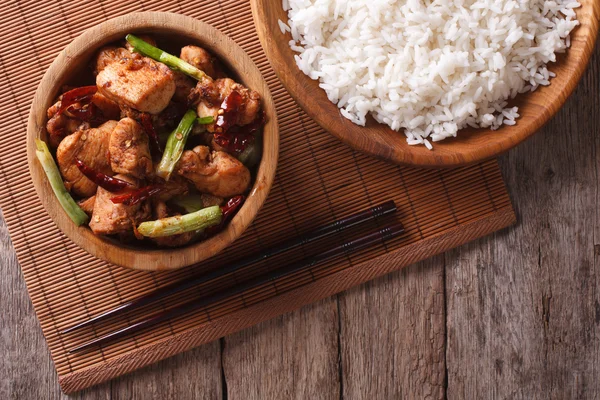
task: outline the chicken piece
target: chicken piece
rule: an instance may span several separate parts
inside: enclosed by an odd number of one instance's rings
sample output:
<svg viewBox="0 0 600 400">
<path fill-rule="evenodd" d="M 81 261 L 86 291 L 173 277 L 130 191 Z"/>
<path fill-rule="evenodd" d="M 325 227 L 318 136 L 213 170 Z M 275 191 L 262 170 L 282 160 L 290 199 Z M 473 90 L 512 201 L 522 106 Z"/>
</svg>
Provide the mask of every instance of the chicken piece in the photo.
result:
<svg viewBox="0 0 600 400">
<path fill-rule="evenodd" d="M 80 121 L 70 118 L 63 114 L 59 115 L 55 115 L 48 120 L 46 127 L 48 133 L 49 143 L 51 148 L 57 148 L 62 140 L 67 136 L 75 132 L 88 129 L 90 127 L 89 123 Z"/>
<path fill-rule="evenodd" d="M 96 197 L 95 195 L 93 196 L 83 200 L 81 200 L 77 203 L 82 210 L 90 217 L 93 213 L 94 206 L 96 198 Z"/>
<path fill-rule="evenodd" d="M 157 44 L 153 37 L 152 37 L 148 35 L 137 35 L 137 37 L 143 40 L 149 44 L 155 47 L 157 46 Z M 131 52 L 135 51 L 133 47 L 129 42 L 125 41 L 125 47 Z"/>
<path fill-rule="evenodd" d="M 109 99 L 100 93 L 98 92 L 92 97 L 91 101 L 100 111 L 103 117 L 109 120 L 115 120 L 119 118 L 121 112 L 118 104 Z"/>
<path fill-rule="evenodd" d="M 157 130 L 172 130 L 179 122 L 188 109 L 185 103 L 172 102 L 159 114 L 150 114 L 153 127 Z M 131 118 L 140 122 L 143 113 L 132 108 L 122 105 L 121 108 L 120 118 Z"/>
<path fill-rule="evenodd" d="M 91 126 L 89 122 L 77 119 L 67 110 L 59 115 L 57 113 L 61 106 L 61 98 L 47 110 L 48 121 L 46 127 L 49 137 L 49 143 L 52 148 L 57 148 L 61 140 L 66 136 L 79 130 L 89 129 Z M 94 115 L 100 120 L 111 120 L 119 117 L 120 111 L 119 106 L 99 93 L 95 93 L 91 100 L 100 112 Z M 81 106 L 77 102 L 74 106 Z"/>
<path fill-rule="evenodd" d="M 108 148 L 111 134 L 113 129 L 117 125 L 117 121 L 108 121 L 99 127 L 78 131 L 64 138 L 58 147 L 56 154 L 58 165 L 65 184 L 66 188 L 76 195 L 83 197 L 88 197 L 92 196 L 96 193 L 97 185 L 82 174 L 76 164 L 76 159 L 80 159 L 85 164 L 96 171 L 109 175 L 113 175 L 110 165 Z"/>
<path fill-rule="evenodd" d="M 191 150 L 184 151 L 180 160 L 176 167 L 178 174 L 190 180 L 200 192 L 207 193 L 220 197 L 229 197 L 244 193 L 248 188 L 250 183 L 251 177 L 249 170 L 238 160 L 227 153 L 219 151 L 210 151 L 209 147 L 205 146 L 198 146 Z"/>
<path fill-rule="evenodd" d="M 231 124 L 243 126 L 254 121 L 261 107 L 260 96 L 257 92 L 247 88 L 229 78 L 225 78 L 215 80 L 205 79 L 201 80 L 191 92 L 189 98 L 190 103 L 197 106 L 197 112 L 200 117 L 212 116 L 216 119 L 221 105 L 227 96 L 234 90 L 241 94 L 242 100 L 236 120 Z M 208 132 L 214 132 L 215 128 L 215 123 L 207 125 Z"/>
<path fill-rule="evenodd" d="M 179 103 L 187 104 L 188 98 L 191 92 L 195 86 L 195 80 L 180 72 L 174 70 L 176 88 L 173 100 Z"/>
<path fill-rule="evenodd" d="M 113 63 L 122 61 L 126 61 L 133 58 L 141 58 L 141 55 L 131 52 L 125 48 L 121 47 L 108 46 L 99 50 L 96 56 L 94 64 L 94 75 L 98 75 L 105 67 Z"/>
<path fill-rule="evenodd" d="M 47 110 L 47 118 L 50 119 L 56 115 L 61 106 L 61 102 L 62 94 L 57 101 Z"/>
<path fill-rule="evenodd" d="M 216 72 L 215 64 L 216 60 L 210 53 L 201 47 L 189 45 L 182 48 L 180 54 L 180 58 L 195 67 L 199 69 L 212 78 L 215 78 Z"/>
<path fill-rule="evenodd" d="M 108 235 L 117 234 L 130 231 L 141 222 L 146 221 L 150 218 L 150 207 L 147 201 L 130 206 L 122 204 L 115 204 L 111 200 L 116 194 L 99 187 L 97 191 L 93 212 L 89 225 L 93 232 L 98 235 Z M 124 175 L 116 175 L 116 178 L 132 183 L 136 188 L 139 187 L 139 182 L 134 178 Z"/>
<path fill-rule="evenodd" d="M 110 163 L 112 171 L 116 173 L 128 174 L 139 179 L 143 179 L 153 175 L 153 169 L 152 160 L 149 147 L 149 139 L 142 126 L 134 120 L 130 118 L 125 118 L 120 120 L 111 133 L 109 144 Z"/>
<path fill-rule="evenodd" d="M 89 129 L 90 127 L 89 123 L 71 118 L 64 114 L 56 115 L 61 106 L 61 100 L 59 100 L 47 110 L 48 121 L 46 125 L 46 129 L 48 133 L 48 141 L 51 148 L 57 148 L 63 138 L 79 130 Z"/>
<path fill-rule="evenodd" d="M 138 59 L 124 59 L 107 64 L 97 75 L 96 82 L 99 92 L 120 105 L 124 105 L 143 112 L 148 112 L 152 114 L 158 114 L 166 108 L 176 90 L 174 74 L 167 66 L 145 57 Z"/>
<path fill-rule="evenodd" d="M 121 105 L 120 106 L 120 119 L 129 118 L 139 121 L 141 118 L 143 113 L 136 110 L 127 106 Z"/>
<path fill-rule="evenodd" d="M 164 202 L 168 201 L 177 196 L 182 195 L 189 193 L 189 185 L 187 180 L 178 176 L 172 176 L 170 180 L 163 183 L 163 188 L 154 198 L 160 201 Z"/>
<path fill-rule="evenodd" d="M 186 232 L 186 233 L 164 237 L 155 238 L 151 238 L 152 241 L 160 246 L 169 247 L 179 247 L 187 244 L 193 240 L 196 236 L 196 232 Z M 160 219 L 180 215 L 179 213 L 175 213 L 170 210 L 164 202 L 160 201 L 156 201 L 153 207 L 153 218 Z"/>
<path fill-rule="evenodd" d="M 215 140 L 215 134 L 207 131 L 204 125 L 196 124 L 193 129 L 192 134 L 199 139 L 200 144 L 205 145 L 216 151 L 220 151 L 229 152 L 227 149 L 219 145 Z"/>
</svg>

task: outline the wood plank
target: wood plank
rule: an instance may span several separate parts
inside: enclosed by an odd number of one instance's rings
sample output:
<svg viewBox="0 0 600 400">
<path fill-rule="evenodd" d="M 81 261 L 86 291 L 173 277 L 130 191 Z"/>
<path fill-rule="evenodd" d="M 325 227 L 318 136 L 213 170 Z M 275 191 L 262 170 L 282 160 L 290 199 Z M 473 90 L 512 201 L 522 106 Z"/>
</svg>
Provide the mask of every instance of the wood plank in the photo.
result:
<svg viewBox="0 0 600 400">
<path fill-rule="evenodd" d="M 118 378 L 113 381 L 110 390 L 112 400 L 129 399 L 222 399 L 221 362 L 220 342 L 216 341 L 178 355 L 130 374 Z"/>
<path fill-rule="evenodd" d="M 444 357 L 445 335 L 444 286 L 444 265 L 442 255 L 430 259 L 340 294 L 340 337 L 343 378 L 343 397 L 349 399 L 376 399 L 423 398 L 440 399 L 444 397 L 445 366 Z"/>
<path fill-rule="evenodd" d="M 333 297 L 305 307 L 230 336 L 224 339 L 223 360 L 224 375 L 227 388 L 227 399 L 233 400 L 274 399 L 339 399 L 338 340 L 338 323 L 337 300 Z"/>
<path fill-rule="evenodd" d="M 446 255 L 448 332 L 447 364 L 448 368 L 448 399 L 476 398 L 485 393 L 498 398 L 596 398 L 600 392 L 600 283 L 599 276 L 600 222 L 598 216 L 598 182 L 600 120 L 598 110 L 600 102 L 600 47 L 597 46 L 591 65 L 577 91 L 564 108 L 545 129 L 528 142 L 502 158 L 502 167 L 520 219 L 518 226 L 450 252 Z"/>
</svg>

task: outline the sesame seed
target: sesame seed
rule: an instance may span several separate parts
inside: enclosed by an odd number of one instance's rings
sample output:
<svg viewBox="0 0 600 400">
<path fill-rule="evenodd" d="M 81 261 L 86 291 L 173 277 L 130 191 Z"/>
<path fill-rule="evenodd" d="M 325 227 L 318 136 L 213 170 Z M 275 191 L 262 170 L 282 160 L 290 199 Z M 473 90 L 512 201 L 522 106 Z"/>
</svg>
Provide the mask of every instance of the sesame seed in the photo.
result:
<svg viewBox="0 0 600 400">
<path fill-rule="evenodd" d="M 127 140 L 125 143 L 126 148 L 127 148 L 131 147 L 132 143 L 131 140 Z"/>
<path fill-rule="evenodd" d="M 223 109 L 219 109 L 217 113 L 220 115 L 223 115 L 224 114 L 224 110 Z"/>
<path fill-rule="evenodd" d="M 100 217 L 99 216 L 95 216 L 94 220 L 96 221 L 94 222 L 100 222 Z"/>
<path fill-rule="evenodd" d="M 177 140 L 182 140 L 183 136 L 181 133 L 177 133 L 176 136 Z"/>
<path fill-rule="evenodd" d="M 82 134 L 80 138 L 83 142 L 84 141 L 88 138 L 87 137 L 84 133 L 83 136 Z"/>
</svg>

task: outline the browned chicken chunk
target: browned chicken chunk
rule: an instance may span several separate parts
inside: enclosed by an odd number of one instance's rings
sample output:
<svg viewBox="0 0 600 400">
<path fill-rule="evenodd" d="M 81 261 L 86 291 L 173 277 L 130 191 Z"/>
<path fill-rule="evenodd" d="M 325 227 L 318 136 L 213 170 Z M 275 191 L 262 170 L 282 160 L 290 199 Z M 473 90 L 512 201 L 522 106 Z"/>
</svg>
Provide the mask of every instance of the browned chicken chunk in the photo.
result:
<svg viewBox="0 0 600 400">
<path fill-rule="evenodd" d="M 50 118 L 47 123 L 46 128 L 49 135 L 49 146 L 56 149 L 63 138 L 79 130 L 84 130 L 89 128 L 91 126 L 86 122 L 78 121 L 74 119 L 70 118 L 63 114 L 59 115 L 56 115 Z"/>
<path fill-rule="evenodd" d="M 93 232 L 98 235 L 110 235 L 130 231 L 138 224 L 150 218 L 150 205 L 146 202 L 130 206 L 122 204 L 115 204 L 110 200 L 116 195 L 100 187 L 97 191 L 93 212 L 89 225 Z M 139 184 L 137 180 L 125 175 L 116 175 L 116 178 L 128 181 L 138 188 Z"/>
<path fill-rule="evenodd" d="M 59 115 L 57 113 L 61 105 L 61 101 L 59 100 L 47 110 L 48 121 L 46 127 L 49 137 L 49 143 L 52 148 L 57 148 L 61 140 L 65 137 L 79 130 L 89 129 L 89 123 L 77 120 L 69 117 L 63 113 Z"/>
<path fill-rule="evenodd" d="M 116 173 L 128 174 L 139 179 L 143 179 L 153 174 L 153 167 L 149 147 L 149 140 L 141 125 L 131 118 L 125 118 L 120 120 L 113 130 L 110 139 L 109 146 L 110 162 L 112 171 Z"/>
<path fill-rule="evenodd" d="M 190 242 L 195 238 L 196 234 L 195 232 L 188 232 L 186 233 L 170 236 L 165 237 L 153 238 L 151 240 L 160 246 L 173 247 L 179 247 L 184 245 Z M 179 213 L 175 213 L 171 211 L 165 203 L 161 201 L 156 201 L 153 207 L 153 218 L 160 219 L 180 215 Z"/>
<path fill-rule="evenodd" d="M 163 183 L 163 189 L 157 194 L 155 198 L 159 201 L 166 202 L 177 196 L 187 194 L 189 191 L 189 184 L 187 180 L 178 176 L 173 175 L 170 180 Z"/>
<path fill-rule="evenodd" d="M 132 58 L 141 58 L 141 55 L 133 53 L 126 49 L 127 48 L 119 47 L 108 46 L 101 49 L 97 54 L 94 65 L 94 75 L 98 75 L 105 67 L 113 63 L 122 61 L 124 62 Z"/>
<path fill-rule="evenodd" d="M 82 210 L 89 216 L 91 216 L 93 212 L 96 197 L 95 195 L 93 196 L 83 200 L 81 200 L 77 203 Z"/>
<path fill-rule="evenodd" d="M 89 129 L 90 125 L 88 122 L 79 120 L 75 118 L 67 111 L 65 111 L 59 115 L 57 113 L 61 106 L 61 96 L 58 101 L 47 110 L 48 121 L 46 127 L 49 137 L 49 142 L 52 148 L 56 148 L 64 137 L 79 130 Z M 119 106 L 99 93 L 95 93 L 91 101 L 98 109 L 100 113 L 97 117 L 102 117 L 108 120 L 117 119 L 120 114 Z"/>
<path fill-rule="evenodd" d="M 125 59 L 108 64 L 97 74 L 96 83 L 100 92 L 107 97 L 117 103 L 144 112 L 148 112 L 156 115 L 166 108 L 174 94 L 176 88 L 174 74 L 167 66 L 145 57 L 138 59 Z"/>
<path fill-rule="evenodd" d="M 212 116 L 216 120 L 221 105 L 227 96 L 234 90 L 238 92 L 242 97 L 242 101 L 237 118 L 238 119 L 231 124 L 243 126 L 254 121 L 261 107 L 260 96 L 256 91 L 247 88 L 229 78 L 225 78 L 216 80 L 204 79 L 198 82 L 195 89 L 191 92 L 190 97 L 191 103 L 197 106 L 197 114 L 201 117 Z M 215 127 L 214 123 L 207 126 L 207 130 L 213 132 Z"/>
<path fill-rule="evenodd" d="M 98 92 L 92 97 L 91 101 L 100 111 L 103 117 L 109 120 L 115 120 L 119 118 L 120 114 L 120 110 L 119 105 Z"/>
<path fill-rule="evenodd" d="M 215 65 L 216 59 L 207 51 L 200 47 L 190 45 L 182 48 L 180 54 L 180 58 L 195 67 L 201 70 L 206 74 L 212 78 L 216 78 L 216 72 Z"/>
<path fill-rule="evenodd" d="M 200 192 L 207 193 L 221 197 L 229 197 L 244 193 L 249 187 L 251 176 L 249 170 L 238 160 L 227 153 L 219 151 L 215 151 L 211 152 L 209 148 L 205 146 L 197 146 L 192 151 L 188 150 L 184 152 L 176 168 L 178 174 L 190 180 Z"/>
<path fill-rule="evenodd" d="M 152 124 L 156 130 L 175 128 L 179 122 L 188 109 L 185 103 L 171 102 L 160 114 L 150 114 Z M 141 120 L 143 113 L 127 106 L 121 106 L 121 111 L 120 118 L 131 118 L 135 120 Z"/>
<path fill-rule="evenodd" d="M 99 127 L 75 132 L 63 139 L 58 147 L 56 155 L 59 168 L 66 186 L 68 190 L 77 195 L 83 197 L 88 197 L 92 196 L 96 193 L 97 185 L 84 176 L 79 170 L 76 164 L 76 159 L 80 159 L 84 164 L 97 171 L 109 175 L 113 175 L 110 165 L 108 151 L 111 132 L 117 124 L 117 121 L 108 121 Z"/>
<path fill-rule="evenodd" d="M 189 96 L 195 86 L 196 81 L 184 74 L 178 71 L 174 71 L 176 88 L 173 100 L 179 103 L 187 104 Z"/>
</svg>

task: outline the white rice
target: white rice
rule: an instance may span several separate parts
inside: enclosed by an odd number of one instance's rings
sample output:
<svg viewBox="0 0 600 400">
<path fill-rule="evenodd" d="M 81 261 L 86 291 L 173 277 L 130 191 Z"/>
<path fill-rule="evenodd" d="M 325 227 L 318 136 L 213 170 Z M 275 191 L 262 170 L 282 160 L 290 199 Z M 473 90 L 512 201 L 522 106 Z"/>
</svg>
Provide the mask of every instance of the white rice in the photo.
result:
<svg viewBox="0 0 600 400">
<path fill-rule="evenodd" d="M 507 102 L 518 94 L 534 90 L 541 85 L 548 85 L 554 74 L 547 69 L 547 63 L 556 61 L 556 54 L 564 52 L 570 44 L 569 34 L 578 23 L 574 9 L 581 5 L 576 1 L 568 0 L 283 0 L 284 9 L 288 11 L 289 22 L 279 21 L 281 32 L 291 32 L 293 39 L 290 43 L 298 66 L 306 75 L 320 82 L 330 101 L 337 104 L 342 115 L 358 125 L 364 125 L 369 112 L 378 122 L 389 125 L 394 130 L 404 129 L 409 144 L 420 144 L 432 149 L 431 143 L 455 136 L 459 130 L 468 126 L 498 129 L 502 124 L 514 125 L 519 116 L 517 107 L 509 107 Z"/>
</svg>

